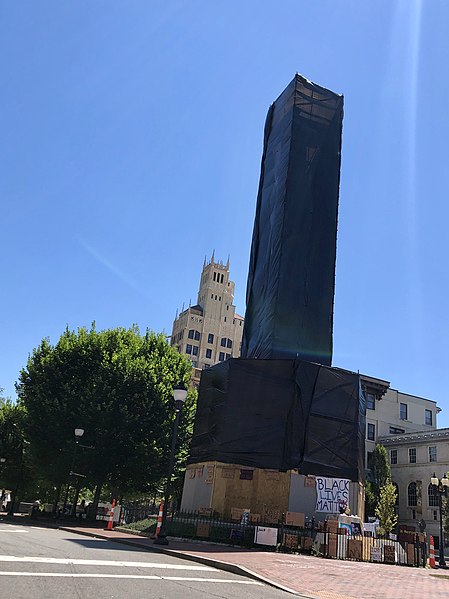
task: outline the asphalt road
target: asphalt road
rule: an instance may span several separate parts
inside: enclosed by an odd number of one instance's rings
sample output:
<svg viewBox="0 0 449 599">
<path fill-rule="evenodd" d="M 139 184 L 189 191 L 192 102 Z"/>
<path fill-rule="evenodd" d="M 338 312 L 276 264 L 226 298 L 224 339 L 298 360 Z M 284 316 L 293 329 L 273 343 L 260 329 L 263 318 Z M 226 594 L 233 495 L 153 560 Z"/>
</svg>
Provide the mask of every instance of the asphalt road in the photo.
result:
<svg viewBox="0 0 449 599">
<path fill-rule="evenodd" d="M 63 531 L 0 521 L 0 599 L 7 599 L 88 599 L 123 598 L 179 599 L 232 598 L 239 599 L 287 599 L 291 595 L 247 578 L 225 572 L 206 566 L 159 553 L 145 551 L 118 543 L 83 536 Z"/>
</svg>

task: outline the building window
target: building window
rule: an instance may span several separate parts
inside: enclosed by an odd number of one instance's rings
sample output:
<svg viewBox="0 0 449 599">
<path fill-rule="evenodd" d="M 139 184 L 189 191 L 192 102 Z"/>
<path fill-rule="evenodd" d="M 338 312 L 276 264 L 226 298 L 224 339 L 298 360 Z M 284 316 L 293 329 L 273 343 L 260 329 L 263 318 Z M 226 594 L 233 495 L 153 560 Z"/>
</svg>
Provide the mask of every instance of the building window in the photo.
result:
<svg viewBox="0 0 449 599">
<path fill-rule="evenodd" d="M 416 511 L 414 508 L 412 511 L 412 520 L 416 520 Z"/>
<path fill-rule="evenodd" d="M 408 506 L 411 507 L 416 507 L 417 505 L 417 486 L 415 482 L 413 482 L 409 484 L 408 489 Z"/>
<path fill-rule="evenodd" d="M 439 507 L 439 497 L 437 491 L 437 490 L 434 485 L 430 484 L 428 486 L 428 506 L 431 507 Z"/>
<path fill-rule="evenodd" d="M 390 425 L 389 429 L 389 433 L 392 434 L 403 434 L 405 433 L 405 429 L 393 426 Z"/>
<path fill-rule="evenodd" d="M 375 408 L 375 398 L 374 394 L 370 393 L 367 393 L 366 396 L 366 405 L 367 409 L 374 410 Z"/>
<path fill-rule="evenodd" d="M 407 404 L 403 403 L 400 403 L 400 419 L 402 420 L 406 420 L 408 419 L 407 415 L 408 416 L 407 412 L 408 412 L 407 408 Z"/>
<path fill-rule="evenodd" d="M 209 333 L 208 336 L 208 343 L 211 344 L 214 342 L 214 335 L 211 333 Z"/>
<path fill-rule="evenodd" d="M 433 446 L 428 448 L 429 452 L 429 462 L 437 462 L 437 447 L 435 446 Z"/>
<path fill-rule="evenodd" d="M 197 341 L 201 340 L 200 339 L 200 335 L 199 331 L 195 331 L 194 339 Z"/>
<path fill-rule="evenodd" d="M 397 460 L 397 451 L 396 449 L 392 449 L 391 451 L 390 449 L 390 464 L 392 464 L 393 465 L 398 463 Z"/>
<path fill-rule="evenodd" d="M 224 280 L 224 276 L 222 273 L 221 275 L 221 282 L 222 284 Z"/>
<path fill-rule="evenodd" d="M 214 270 L 213 275 L 213 280 L 216 281 L 216 274 L 217 274 Z"/>
<path fill-rule="evenodd" d="M 433 520 L 437 521 L 438 520 L 437 511 L 438 510 L 434 510 L 433 513 Z"/>
<path fill-rule="evenodd" d="M 220 352 L 219 355 L 219 360 L 220 362 L 225 360 L 225 356 L 224 352 Z"/>
<path fill-rule="evenodd" d="M 211 299 L 215 298 L 214 297 L 213 293 L 212 295 L 211 293 Z"/>
<path fill-rule="evenodd" d="M 228 321 L 227 320 L 226 315 L 224 318 L 224 322 Z"/>
<path fill-rule="evenodd" d="M 229 310 L 229 306 L 227 303 L 226 308 L 226 310 Z"/>
<path fill-rule="evenodd" d="M 233 356 L 231 354 L 227 353 L 226 354 L 226 359 L 229 359 Z"/>
<path fill-rule="evenodd" d="M 409 463 L 411 464 L 415 464 L 416 462 L 416 448 L 409 448 Z"/>
<path fill-rule="evenodd" d="M 206 358 L 211 359 L 212 357 L 212 350 L 210 349 L 206 349 Z"/>
<path fill-rule="evenodd" d="M 193 355 L 196 355 L 194 356 L 198 355 L 198 346 L 192 346 L 192 351 Z"/>
<path fill-rule="evenodd" d="M 426 409 L 425 412 L 425 424 L 427 425 L 431 425 L 433 424 L 432 411 L 428 409 Z"/>
<path fill-rule="evenodd" d="M 215 300 L 217 300 L 217 295 L 215 295 Z"/>
<path fill-rule="evenodd" d="M 188 344 L 186 346 L 186 354 L 191 354 L 192 352 L 192 345 Z"/>
<path fill-rule="evenodd" d="M 194 339 L 194 335 L 195 331 L 193 330 L 189 330 L 188 334 L 188 338 L 190 339 Z"/>
<path fill-rule="evenodd" d="M 226 340 L 226 338 L 222 338 L 221 341 L 221 345 L 222 347 L 226 347 L 227 338 Z"/>
<path fill-rule="evenodd" d="M 232 340 L 228 338 L 227 341 L 227 348 L 232 348 Z"/>
<path fill-rule="evenodd" d="M 367 439 L 373 441 L 375 440 L 375 425 L 371 423 L 368 423 L 367 428 Z"/>
</svg>

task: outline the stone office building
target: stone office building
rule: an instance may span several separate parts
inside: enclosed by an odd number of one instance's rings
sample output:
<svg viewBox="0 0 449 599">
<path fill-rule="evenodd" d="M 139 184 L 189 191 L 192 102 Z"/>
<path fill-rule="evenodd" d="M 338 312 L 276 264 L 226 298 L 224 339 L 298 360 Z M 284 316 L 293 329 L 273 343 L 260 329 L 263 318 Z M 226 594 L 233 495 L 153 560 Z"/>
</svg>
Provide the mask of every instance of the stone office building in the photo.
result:
<svg viewBox="0 0 449 599">
<path fill-rule="evenodd" d="M 390 461 L 392 478 L 398 494 L 397 505 L 398 521 L 403 524 L 416 526 L 418 521 L 422 519 L 426 522 L 426 531 L 435 537 L 439 537 L 439 497 L 435 492 L 435 488 L 430 482 L 435 473 L 440 480 L 449 470 L 449 428 L 409 433 L 386 437 L 381 437 L 377 440 L 386 447 Z"/>
<path fill-rule="evenodd" d="M 234 296 L 234 282 L 229 279 L 229 260 L 225 263 L 215 260 L 213 254 L 210 262 L 204 261 L 200 282 L 196 305 L 183 309 L 179 315 L 177 314 L 173 324 L 171 339 L 171 345 L 176 347 L 180 353 L 185 354 L 191 362 L 194 369 L 193 378 L 194 384 L 198 384 L 201 370 L 233 357 L 239 357 L 242 338 L 244 318 L 236 313 L 233 302 Z"/>
</svg>

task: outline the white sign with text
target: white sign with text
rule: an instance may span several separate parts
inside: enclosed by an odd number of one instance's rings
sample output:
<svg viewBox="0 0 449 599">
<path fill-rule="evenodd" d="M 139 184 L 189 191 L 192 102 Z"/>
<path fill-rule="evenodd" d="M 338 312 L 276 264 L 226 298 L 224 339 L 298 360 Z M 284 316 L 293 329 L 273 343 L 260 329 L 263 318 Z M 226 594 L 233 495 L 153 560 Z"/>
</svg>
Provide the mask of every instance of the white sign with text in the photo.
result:
<svg viewBox="0 0 449 599">
<path fill-rule="evenodd" d="M 334 513 L 339 513 L 342 506 L 349 506 L 349 489 L 350 481 L 351 480 L 316 476 L 316 491 L 317 495 L 316 508 L 316 512 Z"/>
</svg>

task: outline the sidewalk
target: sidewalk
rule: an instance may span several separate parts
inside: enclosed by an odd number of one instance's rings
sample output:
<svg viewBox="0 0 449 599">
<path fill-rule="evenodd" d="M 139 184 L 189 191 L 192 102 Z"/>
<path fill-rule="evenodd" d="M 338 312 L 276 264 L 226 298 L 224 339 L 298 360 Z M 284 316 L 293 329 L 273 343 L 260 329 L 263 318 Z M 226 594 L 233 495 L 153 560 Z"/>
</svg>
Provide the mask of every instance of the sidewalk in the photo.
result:
<svg viewBox="0 0 449 599">
<path fill-rule="evenodd" d="M 316 599 L 422 599 L 447 599 L 449 595 L 449 570 L 437 570 L 380 564 L 326 559 L 302 555 L 295 555 L 244 549 L 209 543 L 173 540 L 168 547 L 155 546 L 150 539 L 115 530 L 110 531 L 96 528 L 69 526 L 64 526 L 63 530 L 129 544 L 151 551 L 160 551 L 252 577 L 301 596 Z"/>
</svg>

